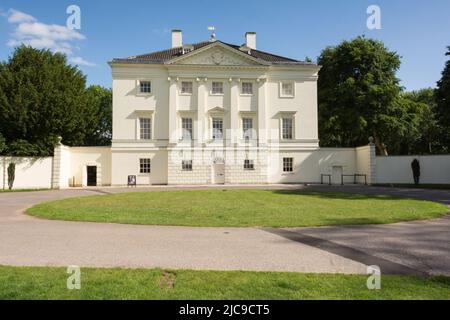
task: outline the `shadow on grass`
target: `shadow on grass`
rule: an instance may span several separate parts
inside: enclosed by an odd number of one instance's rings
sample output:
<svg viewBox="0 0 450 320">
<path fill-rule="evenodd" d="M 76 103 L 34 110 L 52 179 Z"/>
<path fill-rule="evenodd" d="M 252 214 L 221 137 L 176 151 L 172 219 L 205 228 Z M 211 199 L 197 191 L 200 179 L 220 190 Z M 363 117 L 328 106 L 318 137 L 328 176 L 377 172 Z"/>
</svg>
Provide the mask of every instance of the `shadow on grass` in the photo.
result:
<svg viewBox="0 0 450 320">
<path fill-rule="evenodd" d="M 386 195 L 361 194 L 341 192 L 317 191 L 311 191 L 299 189 L 300 190 L 271 190 L 272 194 L 287 195 L 295 195 L 314 196 L 318 198 L 330 199 L 349 200 L 383 200 L 381 201 L 390 200 L 394 200 L 407 199 L 404 198 Z"/>
</svg>

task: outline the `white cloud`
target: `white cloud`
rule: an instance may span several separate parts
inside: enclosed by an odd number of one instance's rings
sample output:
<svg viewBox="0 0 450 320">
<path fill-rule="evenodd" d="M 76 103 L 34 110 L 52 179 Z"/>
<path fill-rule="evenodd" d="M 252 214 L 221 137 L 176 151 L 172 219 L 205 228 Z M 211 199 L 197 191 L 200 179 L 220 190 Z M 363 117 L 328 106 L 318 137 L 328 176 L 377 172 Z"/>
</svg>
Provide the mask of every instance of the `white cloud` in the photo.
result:
<svg viewBox="0 0 450 320">
<path fill-rule="evenodd" d="M 32 16 L 14 9 L 10 9 L 7 14 L 8 20 L 8 22 L 12 23 L 31 22 L 36 21 L 36 19 Z"/>
<path fill-rule="evenodd" d="M 85 60 L 81 57 L 72 57 L 70 60 L 71 63 L 81 66 L 95 66 L 95 64 L 87 61 Z"/>
<path fill-rule="evenodd" d="M 49 49 L 54 52 L 58 52 L 63 53 L 69 56 L 69 61 L 76 61 L 75 64 L 86 66 L 94 66 L 95 64 L 87 61 L 80 57 L 73 57 L 74 50 L 79 50 L 78 42 L 87 39 L 84 35 L 77 31 L 71 29 L 66 26 L 53 24 L 46 24 L 38 21 L 35 17 L 20 11 L 11 8 L 6 15 L 8 22 L 14 25 L 14 30 L 7 44 L 9 47 L 15 47 L 24 44 L 40 49 Z"/>
</svg>

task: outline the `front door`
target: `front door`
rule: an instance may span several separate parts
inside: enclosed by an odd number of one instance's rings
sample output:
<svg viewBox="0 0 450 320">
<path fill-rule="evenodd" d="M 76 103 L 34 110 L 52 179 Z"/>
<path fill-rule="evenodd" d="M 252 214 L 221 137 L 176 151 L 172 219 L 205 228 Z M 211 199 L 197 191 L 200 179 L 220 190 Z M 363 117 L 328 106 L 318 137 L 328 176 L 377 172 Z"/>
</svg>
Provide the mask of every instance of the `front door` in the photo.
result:
<svg viewBox="0 0 450 320">
<path fill-rule="evenodd" d="M 335 185 L 340 185 L 341 183 L 342 176 L 343 172 L 343 167 L 341 166 L 333 166 L 332 169 L 332 183 Z"/>
<path fill-rule="evenodd" d="M 95 166 L 87 166 L 87 186 L 97 186 L 97 167 Z"/>
<path fill-rule="evenodd" d="M 217 163 L 213 164 L 213 184 L 225 184 L 225 164 L 223 163 Z"/>
</svg>

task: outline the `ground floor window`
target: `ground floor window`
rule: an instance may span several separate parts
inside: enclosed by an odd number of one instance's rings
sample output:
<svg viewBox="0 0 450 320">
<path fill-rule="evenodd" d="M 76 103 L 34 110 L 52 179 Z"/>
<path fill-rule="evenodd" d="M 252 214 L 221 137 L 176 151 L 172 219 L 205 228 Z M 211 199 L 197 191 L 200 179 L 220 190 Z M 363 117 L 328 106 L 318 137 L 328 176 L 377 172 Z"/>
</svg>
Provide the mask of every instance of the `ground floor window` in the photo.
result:
<svg viewBox="0 0 450 320">
<path fill-rule="evenodd" d="M 193 169 L 193 161 L 191 160 L 182 160 L 182 170 L 185 171 L 192 171 Z"/>
<path fill-rule="evenodd" d="M 289 173 L 287 172 L 293 172 L 293 158 L 283 158 L 283 172 Z"/>
<path fill-rule="evenodd" d="M 141 174 L 150 173 L 151 171 L 151 159 L 147 158 L 143 158 L 145 159 L 140 159 L 140 172 Z"/>
<path fill-rule="evenodd" d="M 251 160 L 248 159 L 244 160 L 244 170 L 254 170 L 254 160 Z"/>
</svg>

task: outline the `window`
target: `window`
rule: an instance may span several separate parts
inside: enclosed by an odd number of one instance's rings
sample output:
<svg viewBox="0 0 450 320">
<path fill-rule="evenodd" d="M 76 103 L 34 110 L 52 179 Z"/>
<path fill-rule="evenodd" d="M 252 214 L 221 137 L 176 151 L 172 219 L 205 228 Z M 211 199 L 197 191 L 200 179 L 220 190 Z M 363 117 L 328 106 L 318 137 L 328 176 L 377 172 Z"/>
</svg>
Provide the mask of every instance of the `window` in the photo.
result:
<svg viewBox="0 0 450 320">
<path fill-rule="evenodd" d="M 223 94 L 223 82 L 212 82 L 212 94 Z"/>
<path fill-rule="evenodd" d="M 192 167 L 193 161 L 191 160 L 182 160 L 182 170 L 185 171 L 192 171 L 193 165 Z"/>
<path fill-rule="evenodd" d="M 242 82 L 242 88 L 241 93 L 243 94 L 252 95 L 253 93 L 253 83 L 249 82 Z"/>
<path fill-rule="evenodd" d="M 151 82 L 149 81 L 140 81 L 140 93 L 142 93 L 146 94 L 151 93 Z"/>
<path fill-rule="evenodd" d="M 293 119 L 291 118 L 283 118 L 282 121 L 282 139 L 288 140 L 293 139 Z"/>
<path fill-rule="evenodd" d="M 293 158 L 283 158 L 283 172 L 287 173 L 292 172 L 293 172 Z"/>
<path fill-rule="evenodd" d="M 212 126 L 213 130 L 212 134 L 213 134 L 212 138 L 215 139 L 222 139 L 223 137 L 223 119 L 221 118 L 213 118 L 212 121 Z"/>
<path fill-rule="evenodd" d="M 281 96 L 284 97 L 293 97 L 294 95 L 294 87 L 293 82 L 282 82 L 281 85 Z"/>
<path fill-rule="evenodd" d="M 245 161 L 244 159 L 244 170 L 254 170 L 254 160 L 250 160 L 246 159 Z"/>
<path fill-rule="evenodd" d="M 243 138 L 247 140 L 252 139 L 253 133 L 253 119 L 251 118 L 243 118 Z"/>
<path fill-rule="evenodd" d="M 140 139 L 143 140 L 151 140 L 151 136 L 152 132 L 151 127 L 151 118 L 141 118 L 139 119 L 140 129 Z"/>
<path fill-rule="evenodd" d="M 191 82 L 183 81 L 181 84 L 181 93 L 184 94 L 192 94 L 193 92 L 193 83 Z"/>
<path fill-rule="evenodd" d="M 141 174 L 150 173 L 151 171 L 151 159 L 147 158 L 143 159 L 140 159 L 140 172 Z"/>
<path fill-rule="evenodd" d="M 192 128 L 193 128 L 192 122 L 192 118 L 182 118 L 182 139 L 185 140 L 191 140 L 193 137 L 193 132 Z"/>
</svg>

